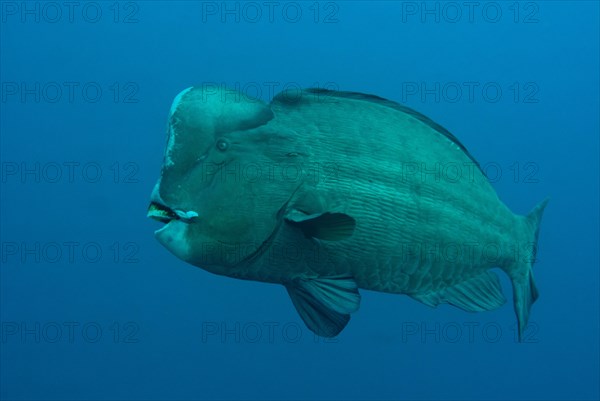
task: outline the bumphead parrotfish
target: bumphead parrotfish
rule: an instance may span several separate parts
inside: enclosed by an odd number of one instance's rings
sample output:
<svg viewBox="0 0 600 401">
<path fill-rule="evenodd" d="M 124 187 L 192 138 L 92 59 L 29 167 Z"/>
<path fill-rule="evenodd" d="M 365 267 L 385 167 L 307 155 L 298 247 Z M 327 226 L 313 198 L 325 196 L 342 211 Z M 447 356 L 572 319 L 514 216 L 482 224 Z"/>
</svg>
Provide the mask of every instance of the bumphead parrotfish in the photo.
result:
<svg viewBox="0 0 600 401">
<path fill-rule="evenodd" d="M 306 326 L 319 336 L 332 337 L 340 333 L 360 304 L 359 288 L 407 295 L 431 307 L 445 302 L 471 312 L 496 309 L 505 303 L 498 277 L 492 268 L 501 268 L 512 281 L 514 306 L 521 336 L 527 324 L 530 308 L 538 296 L 532 270 L 536 252 L 540 220 L 547 201 L 543 201 L 526 216 L 514 215 L 500 200 L 477 162 L 453 134 L 422 114 L 394 102 L 372 95 L 316 89 L 283 91 L 268 104 L 227 88 L 191 87 L 175 96 L 168 119 L 167 141 L 161 175 L 152 193 L 148 216 L 166 224 L 154 233 L 159 242 L 178 258 L 213 273 L 243 279 L 284 285 Z"/>
</svg>

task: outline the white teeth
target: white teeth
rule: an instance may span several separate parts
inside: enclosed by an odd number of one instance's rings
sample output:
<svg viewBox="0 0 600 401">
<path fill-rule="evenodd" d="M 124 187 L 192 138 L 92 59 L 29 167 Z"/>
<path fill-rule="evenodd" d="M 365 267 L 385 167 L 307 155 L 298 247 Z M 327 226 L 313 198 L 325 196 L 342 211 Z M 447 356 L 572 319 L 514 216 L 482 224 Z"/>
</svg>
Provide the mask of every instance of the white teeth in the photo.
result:
<svg viewBox="0 0 600 401">
<path fill-rule="evenodd" d="M 196 217 L 198 217 L 198 213 L 194 211 L 187 211 L 187 212 L 180 210 L 174 210 L 174 211 L 180 219 L 184 220 L 189 221 Z"/>
<path fill-rule="evenodd" d="M 155 204 L 151 204 L 148 209 L 147 213 L 147 217 L 168 217 L 168 212 L 165 210 L 158 208 Z"/>
</svg>

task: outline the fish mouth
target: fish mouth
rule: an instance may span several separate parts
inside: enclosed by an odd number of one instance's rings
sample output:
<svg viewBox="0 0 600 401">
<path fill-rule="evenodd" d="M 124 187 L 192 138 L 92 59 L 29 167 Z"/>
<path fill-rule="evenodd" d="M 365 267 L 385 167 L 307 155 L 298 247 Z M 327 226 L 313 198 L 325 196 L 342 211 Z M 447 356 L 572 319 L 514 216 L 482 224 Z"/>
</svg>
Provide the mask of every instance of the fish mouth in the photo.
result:
<svg viewBox="0 0 600 401">
<path fill-rule="evenodd" d="M 166 224 L 173 220 L 181 219 L 175 212 L 175 211 L 167 206 L 153 201 L 149 205 L 147 213 L 147 217 L 152 219 Z"/>
<path fill-rule="evenodd" d="M 161 203 L 152 200 L 148 208 L 147 217 L 148 217 L 165 224 L 165 226 L 154 232 L 156 235 L 167 228 L 172 221 L 179 221 L 186 224 L 193 223 L 198 215 L 198 213 L 194 211 L 184 211 L 177 209 L 173 209 Z"/>
</svg>

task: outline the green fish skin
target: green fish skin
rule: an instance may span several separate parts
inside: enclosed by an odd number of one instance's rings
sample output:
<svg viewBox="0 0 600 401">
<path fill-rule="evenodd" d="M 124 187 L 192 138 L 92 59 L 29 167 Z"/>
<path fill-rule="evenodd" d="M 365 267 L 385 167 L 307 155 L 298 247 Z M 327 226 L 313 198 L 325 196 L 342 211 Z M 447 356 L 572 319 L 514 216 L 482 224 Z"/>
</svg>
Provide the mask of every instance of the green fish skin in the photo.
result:
<svg viewBox="0 0 600 401">
<path fill-rule="evenodd" d="M 154 233 L 159 242 L 178 258 L 218 275 L 284 285 L 304 323 L 316 334 L 327 337 L 338 336 L 360 305 L 360 289 L 402 294 L 433 307 L 446 302 L 468 311 L 489 311 L 505 304 L 498 276 L 489 269 L 500 268 L 511 278 L 520 337 L 526 327 L 530 309 L 538 296 L 532 272 L 537 246 L 539 225 L 547 200 L 543 201 L 526 216 L 514 215 L 500 200 L 471 153 L 449 131 L 418 112 L 388 100 L 371 95 L 315 89 L 282 91 L 269 105 L 229 89 L 207 86 L 187 88 L 175 98 L 169 114 L 166 151 L 161 174 L 152 193 L 148 216 L 166 224 Z"/>
</svg>

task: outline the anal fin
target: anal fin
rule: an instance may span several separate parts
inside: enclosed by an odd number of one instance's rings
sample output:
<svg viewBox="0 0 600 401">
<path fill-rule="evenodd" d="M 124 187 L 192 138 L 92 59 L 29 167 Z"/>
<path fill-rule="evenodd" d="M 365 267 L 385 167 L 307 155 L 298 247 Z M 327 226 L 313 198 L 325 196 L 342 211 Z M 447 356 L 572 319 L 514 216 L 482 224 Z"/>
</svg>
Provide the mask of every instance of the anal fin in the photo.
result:
<svg viewBox="0 0 600 401">
<path fill-rule="evenodd" d="M 470 312 L 478 312 L 492 310 L 502 306 L 506 301 L 501 288 L 500 282 L 497 275 L 490 271 L 486 271 L 485 273 L 450 287 L 445 288 L 440 291 L 421 294 L 410 294 L 411 297 L 429 306 L 434 307 L 442 303 L 450 304 Z"/>
</svg>

